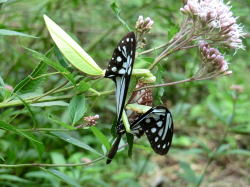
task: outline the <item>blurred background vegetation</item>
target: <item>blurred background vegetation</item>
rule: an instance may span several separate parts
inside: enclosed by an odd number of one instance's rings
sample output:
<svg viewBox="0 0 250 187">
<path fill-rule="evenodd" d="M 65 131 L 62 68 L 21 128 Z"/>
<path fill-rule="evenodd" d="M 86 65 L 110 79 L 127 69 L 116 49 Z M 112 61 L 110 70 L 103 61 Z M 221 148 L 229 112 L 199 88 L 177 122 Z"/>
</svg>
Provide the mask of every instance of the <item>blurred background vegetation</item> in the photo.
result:
<svg viewBox="0 0 250 187">
<path fill-rule="evenodd" d="M 85 92 L 73 100 L 69 97 L 50 104 L 30 105 L 21 99 L 20 106 L 6 106 L 0 103 L 0 165 L 0 186 L 104 186 L 236 186 L 250 186 L 249 170 L 250 166 L 250 114 L 249 82 L 250 78 L 250 57 L 249 52 L 250 42 L 248 33 L 244 42 L 247 50 L 240 50 L 235 55 L 233 50 L 226 58 L 231 64 L 232 75 L 212 80 L 192 82 L 168 87 L 154 89 L 155 104 L 166 103 L 173 114 L 175 127 L 173 143 L 168 155 L 163 157 L 153 153 L 145 137 L 135 143 L 132 159 L 128 157 L 126 148 L 119 152 L 111 164 L 106 166 L 104 159 L 88 166 L 64 167 L 14 167 L 18 164 L 31 163 L 39 163 L 58 164 L 88 162 L 96 159 L 105 148 L 109 146 L 107 139 L 111 142 L 112 137 L 110 131 L 111 125 L 115 117 L 115 102 L 114 95 L 107 95 L 83 98 Z M 127 29 L 120 23 L 111 7 L 113 0 L 73 0 L 69 1 L 63 0 L 0 0 L 0 29 L 12 30 L 38 37 L 36 38 L 19 36 L 0 33 L 0 84 L 10 85 L 6 89 L 0 88 L 1 102 L 11 94 L 7 90 L 15 87 L 23 80 L 27 80 L 27 76 L 38 66 L 39 60 L 33 57 L 26 47 L 45 54 L 55 45 L 47 31 L 42 15 L 46 14 L 75 39 L 95 60 L 105 70 L 114 48 L 121 37 L 127 33 Z M 121 16 L 132 29 L 139 15 L 151 17 L 154 21 L 153 29 L 148 36 L 148 49 L 168 41 L 177 32 L 183 16 L 178 9 L 183 6 L 183 1 L 165 0 L 125 0 L 116 2 L 121 9 Z M 152 71 L 157 76 L 157 83 L 177 81 L 191 76 L 199 63 L 199 56 L 196 49 L 176 53 L 160 63 L 158 67 Z M 63 76 L 56 74 L 35 80 L 31 80 L 16 93 L 17 97 L 23 97 L 36 96 L 63 84 L 66 80 Z M 94 128 L 71 130 L 69 126 L 72 116 L 69 103 L 80 103 L 75 107 L 83 107 L 86 111 L 84 116 L 99 114 L 100 118 Z M 231 3 L 235 16 L 239 16 L 238 22 L 243 24 L 247 33 L 250 29 L 250 0 L 236 0 Z M 101 91 L 114 89 L 114 85 L 109 79 L 99 81 L 90 81 L 89 86 Z M 86 88 L 85 83 L 83 88 L 75 88 L 55 95 L 61 97 L 75 95 Z M 151 54 L 137 60 L 140 65 L 150 63 L 157 54 Z M 49 57 L 54 60 L 63 63 L 64 59 L 56 50 Z M 90 80 L 70 66 L 71 73 L 76 77 L 82 75 L 85 81 Z M 51 67 L 45 67 L 40 71 L 47 72 L 55 72 Z M 81 119 L 76 125 L 84 123 Z M 2 164 L 11 164 L 12 168 Z M 94 150 L 90 149 L 87 145 L 91 146 Z"/>
</svg>

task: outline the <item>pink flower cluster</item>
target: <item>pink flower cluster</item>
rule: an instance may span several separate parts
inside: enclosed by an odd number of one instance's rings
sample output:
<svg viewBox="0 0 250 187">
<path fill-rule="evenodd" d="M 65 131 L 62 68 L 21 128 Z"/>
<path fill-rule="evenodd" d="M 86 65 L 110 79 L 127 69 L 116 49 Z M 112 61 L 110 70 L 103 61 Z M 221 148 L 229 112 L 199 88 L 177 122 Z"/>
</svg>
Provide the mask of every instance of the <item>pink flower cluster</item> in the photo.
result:
<svg viewBox="0 0 250 187">
<path fill-rule="evenodd" d="M 202 74 L 215 75 L 220 74 L 224 74 L 225 72 L 229 73 L 228 68 L 228 64 L 224 57 L 219 51 L 218 49 L 212 48 L 206 43 L 205 42 L 201 42 L 199 46 L 200 52 L 201 52 L 202 62 L 202 66 L 201 71 L 202 69 Z"/>
<path fill-rule="evenodd" d="M 96 120 L 100 119 L 99 118 L 99 115 L 94 115 L 96 116 L 90 116 L 84 117 L 84 119 L 87 123 L 87 126 L 92 126 L 96 125 Z"/>
<path fill-rule="evenodd" d="M 199 31 L 204 31 L 204 39 L 211 41 L 215 43 L 224 45 L 231 48 L 236 49 L 244 48 L 242 43 L 242 39 L 245 35 L 242 27 L 236 23 L 237 18 L 234 17 L 229 3 L 224 4 L 223 0 L 188 0 L 186 5 L 180 9 L 183 13 L 188 15 L 198 29 L 198 33 L 203 33 Z"/>
<path fill-rule="evenodd" d="M 151 29 L 154 22 L 151 18 L 148 17 L 144 19 L 143 16 L 139 16 L 138 20 L 137 20 L 135 28 L 136 28 L 137 32 L 144 34 L 149 32 Z"/>
</svg>

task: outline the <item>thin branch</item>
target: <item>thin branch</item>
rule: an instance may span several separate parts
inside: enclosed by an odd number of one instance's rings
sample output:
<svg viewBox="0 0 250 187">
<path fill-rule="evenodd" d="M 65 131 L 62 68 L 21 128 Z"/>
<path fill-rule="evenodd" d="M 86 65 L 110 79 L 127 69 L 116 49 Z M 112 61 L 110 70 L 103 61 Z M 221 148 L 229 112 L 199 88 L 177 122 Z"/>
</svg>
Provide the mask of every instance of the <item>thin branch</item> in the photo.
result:
<svg viewBox="0 0 250 187">
<path fill-rule="evenodd" d="M 65 72 L 53 72 L 51 73 L 43 74 L 39 76 L 35 77 L 32 77 L 31 75 L 27 76 L 32 80 L 35 80 L 40 78 L 49 76 L 59 74 L 69 74 Z"/>
<path fill-rule="evenodd" d="M 106 159 L 106 156 L 102 156 L 90 162 L 84 163 L 68 164 L 51 164 L 39 163 L 35 163 L 19 164 L 0 164 L 0 168 L 11 168 L 28 167 L 67 167 L 84 166 L 90 165 L 92 164 L 100 161 L 104 159 L 105 157 Z"/>
<path fill-rule="evenodd" d="M 222 74 L 223 75 L 214 75 L 207 77 L 199 78 L 199 77 L 197 78 L 193 77 L 186 79 L 178 81 L 167 83 L 152 85 L 147 86 L 136 89 L 133 91 L 138 91 L 140 90 L 152 88 L 163 87 L 173 85 L 175 85 L 187 82 L 196 81 L 207 80 L 218 77 L 222 76 L 226 76 Z"/>
<path fill-rule="evenodd" d="M 140 55 L 141 55 L 149 53 L 156 50 L 160 49 L 169 45 L 169 43 L 167 43 L 162 45 L 161 45 L 157 47 L 146 50 L 140 53 L 137 54 Z"/>
<path fill-rule="evenodd" d="M 49 91 L 45 93 L 40 96 L 37 97 L 33 99 L 33 101 L 37 101 L 42 98 L 53 93 L 59 89 L 63 87 L 68 83 L 66 82 L 63 83 L 63 84 L 53 89 L 52 89 Z"/>
</svg>

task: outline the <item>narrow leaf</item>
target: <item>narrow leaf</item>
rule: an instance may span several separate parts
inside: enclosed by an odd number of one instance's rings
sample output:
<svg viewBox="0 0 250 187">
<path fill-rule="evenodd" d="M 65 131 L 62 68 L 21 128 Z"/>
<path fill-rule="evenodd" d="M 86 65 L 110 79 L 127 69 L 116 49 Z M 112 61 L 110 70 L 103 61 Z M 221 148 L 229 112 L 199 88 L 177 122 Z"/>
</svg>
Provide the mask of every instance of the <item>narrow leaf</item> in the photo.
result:
<svg viewBox="0 0 250 187">
<path fill-rule="evenodd" d="M 11 36 L 17 36 L 26 37 L 35 38 L 39 38 L 28 34 L 27 34 L 15 31 L 3 29 L 0 29 L 0 35 Z"/>
<path fill-rule="evenodd" d="M 82 141 L 75 138 L 65 133 L 59 132 L 49 132 L 52 134 L 55 136 L 56 136 L 61 139 L 69 143 L 82 148 L 89 151 L 99 155 L 103 155 L 102 154 L 98 152 L 94 149 L 88 145 L 82 142 Z"/>
<path fill-rule="evenodd" d="M 64 31 L 55 23 L 48 17 L 44 14 L 44 20 L 52 38 L 61 52 L 71 64 L 81 71 L 90 75 L 103 75 L 103 71 L 87 53 Z"/>
<path fill-rule="evenodd" d="M 1 174 L 0 177 L 0 182 L 2 180 L 15 182 L 24 183 L 33 183 L 31 181 L 24 179 L 21 178 L 17 176 L 13 175 L 5 174 Z"/>
<path fill-rule="evenodd" d="M 81 186 L 76 180 L 72 178 L 57 170 L 53 169 L 44 169 L 43 167 L 43 170 L 51 174 L 52 175 L 56 176 L 58 178 L 62 181 L 71 186 L 77 187 L 81 187 Z"/>
<path fill-rule="evenodd" d="M 65 68 L 60 64 L 50 59 L 44 55 L 38 52 L 31 49 L 25 48 L 26 49 L 31 52 L 31 53 L 33 57 L 38 59 L 44 62 L 58 71 L 61 72 L 64 77 L 68 80 L 74 84 L 75 84 L 74 78 L 72 74 Z"/>
<path fill-rule="evenodd" d="M 97 139 L 103 144 L 104 144 L 104 145 L 108 151 L 110 148 L 110 144 L 106 136 L 97 128 L 93 126 L 92 125 L 91 130 Z"/>
</svg>

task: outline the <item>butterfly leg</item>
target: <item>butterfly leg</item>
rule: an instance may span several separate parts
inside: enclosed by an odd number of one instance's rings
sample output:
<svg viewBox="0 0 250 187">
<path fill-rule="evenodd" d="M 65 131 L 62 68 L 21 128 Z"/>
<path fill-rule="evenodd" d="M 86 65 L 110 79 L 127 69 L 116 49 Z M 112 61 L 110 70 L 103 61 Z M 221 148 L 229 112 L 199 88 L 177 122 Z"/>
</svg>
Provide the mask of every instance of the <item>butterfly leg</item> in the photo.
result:
<svg viewBox="0 0 250 187">
<path fill-rule="evenodd" d="M 108 158 L 106 162 L 106 164 L 112 163 L 111 162 L 118 150 L 122 135 L 123 134 L 118 134 L 118 137 L 117 135 L 116 139 L 109 152 L 107 155 L 107 159 Z"/>
</svg>

